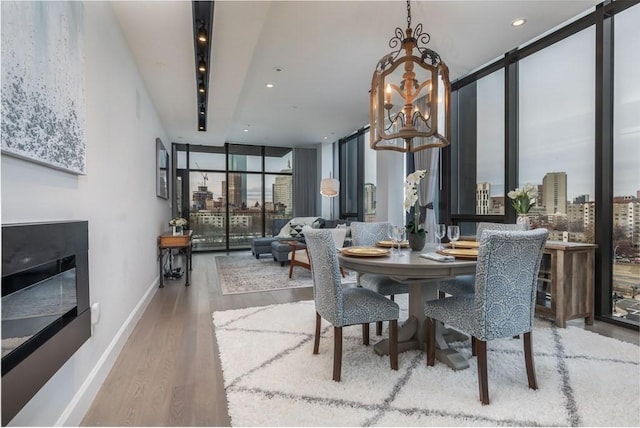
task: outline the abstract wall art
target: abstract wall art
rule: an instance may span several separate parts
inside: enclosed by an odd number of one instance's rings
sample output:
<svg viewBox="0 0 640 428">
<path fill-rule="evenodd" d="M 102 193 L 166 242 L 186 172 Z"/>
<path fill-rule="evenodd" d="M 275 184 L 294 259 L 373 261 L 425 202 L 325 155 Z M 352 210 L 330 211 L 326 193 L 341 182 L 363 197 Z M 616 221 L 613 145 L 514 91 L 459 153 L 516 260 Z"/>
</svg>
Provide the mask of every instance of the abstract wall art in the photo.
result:
<svg viewBox="0 0 640 428">
<path fill-rule="evenodd" d="M 86 174 L 86 146 L 85 67 L 83 3 L 74 1 L 64 2 L 27 2 L 2 0 L 1 5 L 1 34 L 2 44 L 1 67 L 1 102 L 2 106 L 1 145 L 2 153 L 28 160 L 75 174 Z"/>
</svg>

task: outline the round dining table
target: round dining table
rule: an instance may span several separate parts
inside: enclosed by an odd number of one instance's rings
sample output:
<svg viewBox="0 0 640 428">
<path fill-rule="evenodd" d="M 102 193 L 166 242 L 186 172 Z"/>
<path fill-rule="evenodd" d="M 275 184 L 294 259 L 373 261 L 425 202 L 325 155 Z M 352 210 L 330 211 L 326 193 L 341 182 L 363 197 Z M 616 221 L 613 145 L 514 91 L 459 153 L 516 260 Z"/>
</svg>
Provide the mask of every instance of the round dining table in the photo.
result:
<svg viewBox="0 0 640 428">
<path fill-rule="evenodd" d="M 437 244 L 427 244 L 423 250 L 419 252 L 408 249 L 402 249 L 398 255 L 397 249 L 389 250 L 389 255 L 375 256 L 337 254 L 341 267 L 362 274 L 379 274 L 388 276 L 402 283 L 408 284 L 408 318 L 398 330 L 398 352 L 414 349 L 425 349 L 424 302 L 438 298 L 438 281 L 460 275 L 474 274 L 476 267 L 476 259 L 457 259 L 453 261 L 437 261 L 424 258 L 419 254 L 436 253 Z M 446 331 L 442 325 L 437 325 L 436 334 L 436 358 L 455 370 L 463 369 L 468 367 L 468 361 L 456 351 L 448 346 L 444 336 Z M 388 354 L 388 343 L 386 339 L 374 345 L 376 352 L 380 354 Z"/>
</svg>

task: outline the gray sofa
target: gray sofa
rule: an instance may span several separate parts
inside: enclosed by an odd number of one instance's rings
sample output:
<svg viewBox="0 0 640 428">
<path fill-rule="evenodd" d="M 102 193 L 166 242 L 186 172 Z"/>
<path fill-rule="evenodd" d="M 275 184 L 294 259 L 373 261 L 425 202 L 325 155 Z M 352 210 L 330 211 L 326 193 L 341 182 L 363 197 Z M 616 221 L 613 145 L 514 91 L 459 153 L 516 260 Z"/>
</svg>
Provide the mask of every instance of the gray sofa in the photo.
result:
<svg viewBox="0 0 640 428">
<path fill-rule="evenodd" d="M 277 236 L 282 228 L 290 219 L 275 219 L 272 223 L 272 236 L 269 237 L 255 238 L 251 241 L 251 250 L 253 255 L 259 260 L 261 254 L 271 254 L 272 249 L 271 246 L 272 243 L 281 239 L 284 239 Z"/>
<path fill-rule="evenodd" d="M 272 236 L 259 238 L 254 238 L 251 243 L 251 252 L 258 260 L 262 254 L 271 254 L 274 260 L 284 266 L 288 260 L 288 256 L 291 251 L 291 246 L 280 241 L 282 241 L 294 239 L 304 244 L 304 237 L 298 237 L 294 238 L 288 237 L 281 237 L 277 236 L 284 225 L 288 223 L 289 219 L 278 219 L 273 221 L 272 226 Z M 334 228 L 339 224 L 344 224 L 349 225 L 349 222 L 344 220 L 326 220 L 319 217 L 319 228 Z M 349 246 L 350 238 L 348 233 L 345 242 L 345 246 Z"/>
</svg>

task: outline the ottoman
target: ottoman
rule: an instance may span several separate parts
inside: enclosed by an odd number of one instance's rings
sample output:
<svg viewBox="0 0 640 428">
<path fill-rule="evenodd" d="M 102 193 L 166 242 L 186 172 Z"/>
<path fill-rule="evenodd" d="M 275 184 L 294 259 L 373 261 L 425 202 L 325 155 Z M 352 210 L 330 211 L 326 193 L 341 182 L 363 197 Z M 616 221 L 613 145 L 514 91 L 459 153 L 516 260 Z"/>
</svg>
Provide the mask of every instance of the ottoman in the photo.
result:
<svg viewBox="0 0 640 428">
<path fill-rule="evenodd" d="M 274 261 L 280 262 L 281 267 L 282 265 L 283 267 L 288 260 L 288 255 L 291 251 L 292 247 L 285 242 L 288 240 L 276 240 L 271 243 L 271 251 Z M 298 247 L 298 249 L 303 248 L 307 248 L 303 244 Z"/>
</svg>

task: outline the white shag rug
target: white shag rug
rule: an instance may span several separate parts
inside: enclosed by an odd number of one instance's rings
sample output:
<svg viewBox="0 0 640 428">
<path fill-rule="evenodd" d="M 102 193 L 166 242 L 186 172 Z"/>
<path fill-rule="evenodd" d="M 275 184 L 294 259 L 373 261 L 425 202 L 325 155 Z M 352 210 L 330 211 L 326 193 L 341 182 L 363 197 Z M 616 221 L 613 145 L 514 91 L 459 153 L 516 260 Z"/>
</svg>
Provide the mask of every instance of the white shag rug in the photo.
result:
<svg viewBox="0 0 640 428">
<path fill-rule="evenodd" d="M 399 371 L 391 371 L 388 357 L 378 357 L 371 347 L 362 346 L 361 326 L 343 328 L 342 382 L 332 382 L 333 330 L 324 320 L 319 355 L 312 355 L 315 312 L 314 301 L 292 303 L 217 312 L 213 314 L 216 336 L 219 347 L 232 426 L 640 426 L 640 347 L 590 332 L 577 327 L 557 328 L 553 323 L 537 319 L 533 336 L 534 359 L 539 390 L 528 389 L 521 340 L 511 339 L 489 341 L 488 352 L 490 406 L 482 406 L 479 400 L 476 359 L 471 357 L 469 341 L 452 344 L 470 360 L 470 368 L 456 372 L 436 360 L 435 367 L 426 367 L 424 352 L 412 351 L 399 354 Z M 406 296 L 396 296 L 399 304 L 406 307 Z M 375 326 L 371 325 L 371 340 L 376 343 Z M 406 319 L 406 311 L 401 309 L 401 319 Z"/>
</svg>

